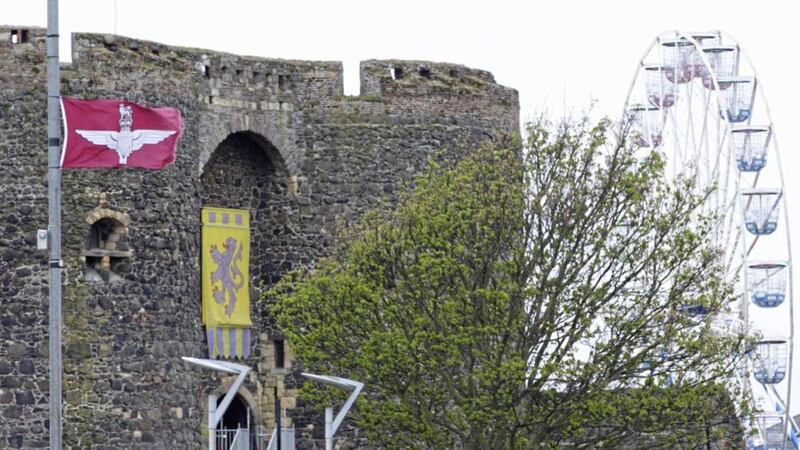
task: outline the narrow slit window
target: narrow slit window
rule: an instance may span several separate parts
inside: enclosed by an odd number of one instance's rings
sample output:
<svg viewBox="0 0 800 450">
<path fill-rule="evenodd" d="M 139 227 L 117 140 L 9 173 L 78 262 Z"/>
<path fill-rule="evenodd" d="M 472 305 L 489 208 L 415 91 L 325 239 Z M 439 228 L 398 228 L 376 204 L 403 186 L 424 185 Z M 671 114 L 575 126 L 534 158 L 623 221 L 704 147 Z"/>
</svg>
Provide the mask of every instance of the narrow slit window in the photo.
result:
<svg viewBox="0 0 800 450">
<path fill-rule="evenodd" d="M 274 348 L 274 352 L 275 368 L 285 368 L 285 355 L 284 340 L 274 340 L 273 343 Z"/>
</svg>

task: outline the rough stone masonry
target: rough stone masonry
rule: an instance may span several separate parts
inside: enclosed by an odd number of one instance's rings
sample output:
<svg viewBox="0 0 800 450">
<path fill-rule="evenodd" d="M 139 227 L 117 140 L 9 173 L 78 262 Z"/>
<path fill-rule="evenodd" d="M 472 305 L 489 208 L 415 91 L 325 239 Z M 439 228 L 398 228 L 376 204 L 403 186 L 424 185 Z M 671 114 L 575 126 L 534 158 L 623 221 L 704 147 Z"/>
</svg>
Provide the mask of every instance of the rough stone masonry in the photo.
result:
<svg viewBox="0 0 800 450">
<path fill-rule="evenodd" d="M 297 401 L 299 362 L 293 361 L 290 348 L 270 319 L 260 293 L 292 268 L 311 265 L 331 244 L 336 228 L 357 219 L 366 209 L 391 207 L 408 181 L 432 160 L 450 164 L 491 138 L 519 131 L 518 92 L 495 83 L 492 74 L 458 65 L 414 61 L 376 60 L 361 62 L 361 95 L 344 97 L 341 62 L 277 60 L 174 47 L 111 35 L 77 34 L 72 37 L 72 63 L 62 68 L 62 94 L 82 98 L 122 98 L 149 105 L 180 107 L 186 127 L 175 164 L 164 170 L 77 170 L 63 172 L 64 333 L 64 443 L 70 448 L 201 448 L 206 445 L 208 394 L 222 394 L 230 380 L 181 362 L 180 356 L 204 357 L 207 348 L 200 314 L 200 208 L 207 205 L 249 209 L 251 216 L 251 275 L 254 327 L 251 354 L 245 362 L 254 372 L 239 395 L 256 425 L 273 428 L 273 390 L 276 386 L 287 413 L 281 422 L 297 427 L 298 448 L 321 448 L 322 428 L 319 415 Z M 35 231 L 47 225 L 46 143 L 45 29 L 0 26 L 0 287 L 0 448 L 44 448 L 48 445 L 47 254 L 35 249 Z M 349 445 L 369 445 L 357 440 L 357 430 L 349 429 Z"/>
</svg>

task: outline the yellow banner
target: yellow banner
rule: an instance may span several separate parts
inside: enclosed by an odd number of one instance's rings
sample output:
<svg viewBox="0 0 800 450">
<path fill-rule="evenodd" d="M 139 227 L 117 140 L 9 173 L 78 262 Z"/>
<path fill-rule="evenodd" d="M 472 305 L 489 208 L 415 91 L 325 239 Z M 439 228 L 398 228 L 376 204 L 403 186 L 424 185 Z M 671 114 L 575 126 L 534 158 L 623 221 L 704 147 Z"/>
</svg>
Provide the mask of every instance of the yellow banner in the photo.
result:
<svg viewBox="0 0 800 450">
<path fill-rule="evenodd" d="M 250 233 L 249 224 L 249 211 L 218 208 L 202 208 L 202 255 L 201 262 L 202 284 L 202 304 L 203 322 L 208 327 L 249 327 L 252 323 L 250 317 L 249 281 Z"/>
</svg>

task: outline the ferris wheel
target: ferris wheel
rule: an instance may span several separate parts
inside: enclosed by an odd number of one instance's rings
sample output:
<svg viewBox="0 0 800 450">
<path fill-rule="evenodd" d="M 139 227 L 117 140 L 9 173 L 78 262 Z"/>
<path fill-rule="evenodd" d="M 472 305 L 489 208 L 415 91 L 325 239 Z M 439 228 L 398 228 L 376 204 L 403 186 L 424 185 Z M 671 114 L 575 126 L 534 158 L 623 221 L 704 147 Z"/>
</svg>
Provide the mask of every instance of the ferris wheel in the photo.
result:
<svg viewBox="0 0 800 450">
<path fill-rule="evenodd" d="M 659 149 L 666 157 L 668 176 L 692 180 L 698 190 L 712 190 L 703 208 L 717 217 L 712 237 L 723 251 L 723 263 L 731 280 L 736 283 L 739 299 L 729 317 L 719 318 L 730 326 L 732 322 L 760 337 L 737 381 L 745 389 L 757 411 L 754 431 L 746 436 L 748 449 L 769 449 L 798 448 L 798 428 L 789 411 L 792 391 L 792 355 L 794 334 L 792 292 L 790 233 L 778 144 L 765 96 L 752 64 L 736 41 L 723 32 L 693 33 L 670 31 L 659 35 L 649 46 L 637 67 L 625 107 L 637 135 L 637 144 L 645 149 Z"/>
</svg>

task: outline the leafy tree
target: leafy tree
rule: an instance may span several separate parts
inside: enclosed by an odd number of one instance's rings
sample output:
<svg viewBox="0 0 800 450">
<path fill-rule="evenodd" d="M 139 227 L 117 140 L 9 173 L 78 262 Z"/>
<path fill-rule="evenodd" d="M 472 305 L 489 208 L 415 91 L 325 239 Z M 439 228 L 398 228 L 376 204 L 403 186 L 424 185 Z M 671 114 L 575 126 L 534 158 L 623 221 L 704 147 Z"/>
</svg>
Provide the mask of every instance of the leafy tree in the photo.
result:
<svg viewBox="0 0 800 450">
<path fill-rule="evenodd" d="M 676 448 L 742 442 L 735 408 L 741 393 L 724 387 L 739 365 L 745 338 L 734 332 L 719 333 L 713 320 L 734 298 L 712 238 L 714 218 L 701 213 L 708 192 L 697 192 L 689 179 L 666 183 L 664 157 L 655 151 L 643 157 L 624 127 L 617 131 L 609 121 L 549 123 L 542 120 L 529 125 L 527 139 L 494 142 L 448 171 L 433 165 L 395 211 L 369 214 L 342 238 L 342 244 L 312 270 L 293 272 L 271 291 L 272 311 L 306 370 L 349 377 L 366 383 L 365 393 L 353 413 L 353 423 L 383 448 L 476 449 L 582 447 Z M 311 400 L 325 402 L 331 392 L 309 384 L 304 390 Z M 704 317 L 687 313 L 699 309 L 708 312 Z"/>
</svg>

